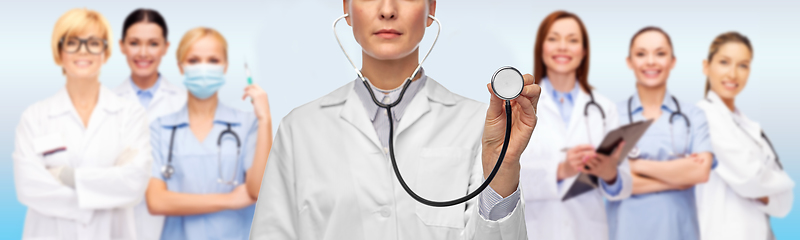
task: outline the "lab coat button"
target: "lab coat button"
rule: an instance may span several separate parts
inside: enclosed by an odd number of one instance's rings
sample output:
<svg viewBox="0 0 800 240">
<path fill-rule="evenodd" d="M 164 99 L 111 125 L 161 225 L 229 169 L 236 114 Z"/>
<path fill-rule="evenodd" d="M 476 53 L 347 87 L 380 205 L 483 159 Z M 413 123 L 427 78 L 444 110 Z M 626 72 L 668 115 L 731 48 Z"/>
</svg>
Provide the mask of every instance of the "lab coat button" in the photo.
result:
<svg viewBox="0 0 800 240">
<path fill-rule="evenodd" d="M 390 216 L 391 216 L 391 212 L 389 211 L 390 210 L 385 208 L 381 210 L 381 216 L 387 218 Z"/>
</svg>

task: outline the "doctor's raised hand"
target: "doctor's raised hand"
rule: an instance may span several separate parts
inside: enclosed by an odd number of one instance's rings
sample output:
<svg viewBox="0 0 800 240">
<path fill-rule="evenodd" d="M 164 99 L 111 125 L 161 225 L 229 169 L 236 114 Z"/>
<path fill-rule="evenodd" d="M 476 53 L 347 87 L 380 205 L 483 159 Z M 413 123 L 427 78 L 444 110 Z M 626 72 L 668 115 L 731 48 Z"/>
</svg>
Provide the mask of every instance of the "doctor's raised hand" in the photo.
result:
<svg viewBox="0 0 800 240">
<path fill-rule="evenodd" d="M 492 189 L 503 197 L 507 197 L 516 191 L 519 182 L 520 168 L 519 160 L 522 153 L 527 146 L 537 122 L 536 111 L 541 89 L 538 85 L 534 84 L 534 77 L 527 73 L 524 77 L 524 86 L 520 96 L 510 101 L 512 114 L 510 138 L 507 151 L 500 169 L 490 185 Z M 490 94 L 491 98 L 487 112 L 482 140 L 482 158 L 484 178 L 488 178 L 493 169 L 502 149 L 506 131 L 506 127 L 505 100 L 501 99 L 494 94 Z M 488 92 L 493 93 L 491 84 L 487 84 Z"/>
</svg>

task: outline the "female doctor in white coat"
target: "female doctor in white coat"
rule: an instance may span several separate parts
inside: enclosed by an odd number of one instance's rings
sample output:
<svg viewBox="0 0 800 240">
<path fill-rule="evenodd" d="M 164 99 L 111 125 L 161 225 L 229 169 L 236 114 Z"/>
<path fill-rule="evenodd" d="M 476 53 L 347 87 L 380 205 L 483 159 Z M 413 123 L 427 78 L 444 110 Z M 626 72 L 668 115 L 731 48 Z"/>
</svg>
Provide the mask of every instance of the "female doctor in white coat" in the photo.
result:
<svg viewBox="0 0 800 240">
<path fill-rule="evenodd" d="M 632 183 L 627 161 L 618 166 L 613 159 L 619 159 L 619 155 L 612 157 L 595 154 L 595 149 L 600 143 L 606 133 L 618 125 L 618 114 L 613 102 L 593 91 L 588 83 L 589 57 L 589 43 L 586 30 L 579 17 L 569 12 L 557 11 L 543 19 L 538 31 L 534 59 L 534 75 L 537 84 L 543 86 L 539 111 L 539 125 L 521 159 L 521 185 L 526 201 L 526 220 L 529 239 L 608 239 L 608 229 L 603 198 L 613 201 L 631 196 Z M 600 187 L 564 201 L 562 199 L 573 184 L 581 171 L 597 176 Z M 584 165 L 589 165 L 591 170 L 585 170 Z"/>
<path fill-rule="evenodd" d="M 362 47 L 362 72 L 371 84 L 367 87 L 357 79 L 321 98 L 295 109 L 282 120 L 266 167 L 251 231 L 251 239 L 422 239 L 526 239 L 524 211 L 518 188 L 520 154 L 527 144 L 536 122 L 535 108 L 540 88 L 533 84 L 533 77 L 527 74 L 522 95 L 512 101 L 513 119 L 508 151 L 500 169 L 491 184 L 474 199 L 451 207 L 433 207 L 417 202 L 405 192 L 394 175 L 388 152 L 389 120 L 395 127 L 395 153 L 399 169 L 411 189 L 423 197 L 439 201 L 460 198 L 477 188 L 494 167 L 504 140 L 506 124 L 503 101 L 493 95 L 488 110 L 484 104 L 453 94 L 421 71 L 411 82 L 401 101 L 390 115 L 374 103 L 368 91 L 372 91 L 382 101 L 390 103 L 399 98 L 399 88 L 418 66 L 419 45 L 427 26 L 432 26 L 436 8 L 436 0 L 344 0 L 344 12 L 350 15 L 345 19 L 352 27 L 355 38 Z"/>
<path fill-rule="evenodd" d="M 146 110 L 149 122 L 153 122 L 156 118 L 180 110 L 187 102 L 187 91 L 178 85 L 174 85 L 159 73 L 158 67 L 170 44 L 167 40 L 167 28 L 166 21 L 157 11 L 150 9 L 137 9 L 129 14 L 123 24 L 122 37 L 119 43 L 122 52 L 125 56 L 131 71 L 130 77 L 126 79 L 114 90 L 119 96 L 141 104 Z M 135 215 L 138 238 L 144 240 L 153 240 L 160 239 L 164 221 L 164 216 L 150 215 L 145 200 L 135 207 Z"/>
<path fill-rule="evenodd" d="M 173 84 L 160 74 L 159 69 L 160 64 L 170 45 L 167 36 L 168 30 L 165 19 L 157 11 L 150 9 L 137 9 L 129 14 L 123 24 L 122 37 L 120 41 L 120 48 L 126 59 L 131 72 L 130 77 L 126 79 L 114 90 L 118 95 L 139 103 L 147 110 L 149 123 L 161 116 L 178 111 L 187 103 L 187 92 L 183 87 Z"/>
<path fill-rule="evenodd" d="M 769 217 L 785 217 L 792 208 L 794 182 L 783 169 L 770 141 L 757 122 L 748 119 L 735 105 L 735 98 L 743 89 L 747 83 L 753 54 L 750 40 L 737 32 L 728 32 L 720 35 L 712 42 L 707 59 L 703 61 L 703 70 L 707 78 L 706 99 L 699 101 L 698 106 L 703 109 L 708 120 L 712 146 L 719 165 L 711 174 L 707 183 L 698 186 L 696 192 L 701 239 L 706 240 L 723 239 L 727 240 L 744 239 L 752 240 L 774 239 L 770 228 Z"/>
<path fill-rule="evenodd" d="M 13 154 L 16 191 L 19 201 L 28 208 L 22 239 L 101 239 L 130 240 L 137 239 L 133 218 L 133 206 L 142 200 L 149 175 L 149 170 L 152 158 L 145 112 L 139 104 L 119 97 L 110 90 L 102 86 L 98 80 L 100 69 L 111 54 L 111 30 L 105 18 L 95 11 L 84 9 L 73 9 L 64 14 L 56 23 L 52 38 L 53 56 L 66 78 L 66 86 L 54 95 L 29 107 L 23 114 L 16 131 L 15 150 Z"/>
</svg>

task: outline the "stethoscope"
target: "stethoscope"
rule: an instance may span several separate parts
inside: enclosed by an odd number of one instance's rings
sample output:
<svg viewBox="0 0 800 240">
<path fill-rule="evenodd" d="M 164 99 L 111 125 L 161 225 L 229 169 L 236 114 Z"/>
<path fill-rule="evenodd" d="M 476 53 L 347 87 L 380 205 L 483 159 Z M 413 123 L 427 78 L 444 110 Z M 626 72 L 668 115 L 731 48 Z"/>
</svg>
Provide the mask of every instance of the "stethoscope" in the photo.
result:
<svg viewBox="0 0 800 240">
<path fill-rule="evenodd" d="M 589 128 L 589 108 L 593 106 L 597 109 L 598 109 L 601 116 L 603 126 L 602 131 L 603 129 L 602 133 L 605 133 L 607 129 L 606 126 L 606 116 L 604 112 L 604 109 L 596 102 L 592 92 L 588 92 L 589 98 L 590 96 L 590 101 L 585 104 L 584 111 L 584 117 L 587 133 L 587 137 L 590 142 L 592 141 L 592 140 Z"/>
<path fill-rule="evenodd" d="M 773 153 L 775 157 L 775 161 L 779 168 L 782 169 L 784 168 L 779 160 L 779 157 L 772 143 L 763 130 L 762 130 L 760 134 L 761 136 L 766 142 L 770 149 Z M 744 134 L 746 135 L 754 141 L 754 143 L 760 147 L 762 146 L 758 141 L 749 134 Z M 746 133 L 747 133 L 747 130 L 736 121 L 733 122 L 740 128 L 740 129 Z M 706 98 L 705 100 L 710 103 L 714 102 L 710 99 Z"/>
<path fill-rule="evenodd" d="M 236 141 L 237 146 L 236 165 L 234 166 L 239 166 L 240 162 L 241 141 L 238 135 L 231 129 L 231 123 L 226 123 L 228 128 L 224 130 L 219 134 L 217 143 L 218 151 L 218 183 L 230 185 L 238 185 L 239 182 L 236 179 L 238 171 L 234 169 L 234 173 L 230 180 L 224 180 L 222 173 L 221 145 L 223 137 L 227 134 L 232 135 Z M 176 132 L 177 126 L 173 126 L 172 128 L 168 156 L 168 161 L 166 165 L 162 167 L 161 171 L 162 175 L 165 179 L 169 179 L 174 174 L 175 170 L 171 163 L 172 159 L 172 155 L 175 132 Z"/>
<path fill-rule="evenodd" d="M 691 124 L 689 119 L 681 110 L 680 104 L 674 96 L 670 96 L 674 103 L 676 107 L 676 111 L 672 112 L 669 119 L 671 142 L 673 153 L 672 155 L 676 157 L 681 157 L 685 156 L 688 149 Z M 679 153 L 676 151 L 674 135 L 673 126 L 673 121 L 676 116 L 684 119 L 686 127 L 686 139 L 684 143 L 684 150 Z M 634 147 L 628 154 L 628 158 L 635 159 L 639 158 L 642 155 L 638 147 Z M 633 96 L 629 98 L 627 108 L 628 106 L 628 111 L 629 123 L 633 123 L 632 110 L 632 106 Z"/>
<path fill-rule="evenodd" d="M 420 70 L 423 62 L 425 61 L 435 45 L 440 35 L 442 26 L 440 21 L 432 15 L 427 16 L 437 23 L 438 29 L 437 34 L 431 47 L 424 56 L 422 60 L 409 78 L 406 78 L 399 96 L 393 103 L 385 104 L 379 101 L 371 90 L 369 80 L 365 78 L 345 50 L 336 32 L 336 26 L 339 21 L 349 16 L 349 14 L 345 14 L 336 19 L 333 24 L 334 35 L 341 49 L 368 91 L 374 103 L 381 108 L 385 108 L 389 119 L 389 154 L 394 172 L 400 184 L 407 193 L 413 198 L 423 204 L 435 207 L 442 207 L 451 206 L 466 202 L 481 193 L 491 182 L 500 168 L 507 150 L 510 136 L 511 126 L 511 109 L 510 100 L 514 99 L 520 95 L 524 86 L 524 80 L 521 73 L 516 69 L 512 67 L 504 67 L 497 70 L 493 75 L 491 84 L 495 95 L 505 101 L 506 120 L 506 131 L 503 145 L 498 159 L 492 171 L 486 180 L 474 191 L 463 197 L 448 201 L 431 201 L 420 196 L 410 189 L 404 180 L 397 166 L 395 157 L 393 144 L 394 130 L 391 108 L 399 104 L 411 82 L 416 77 Z"/>
</svg>

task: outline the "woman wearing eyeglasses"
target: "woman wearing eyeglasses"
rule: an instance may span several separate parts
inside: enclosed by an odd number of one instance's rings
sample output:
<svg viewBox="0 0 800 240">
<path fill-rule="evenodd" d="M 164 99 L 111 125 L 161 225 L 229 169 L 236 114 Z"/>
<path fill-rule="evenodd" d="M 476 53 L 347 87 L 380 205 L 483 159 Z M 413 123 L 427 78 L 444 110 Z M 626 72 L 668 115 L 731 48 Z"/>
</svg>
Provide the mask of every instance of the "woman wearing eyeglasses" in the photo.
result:
<svg viewBox="0 0 800 240">
<path fill-rule="evenodd" d="M 98 81 L 101 67 L 111 55 L 112 31 L 106 19 L 96 11 L 84 9 L 73 9 L 61 16 L 55 25 L 51 45 L 55 62 L 59 66 L 66 79 L 65 87 L 52 96 L 36 103 L 26 109 L 16 130 L 13 158 L 16 191 L 19 201 L 28 207 L 22 239 L 137 239 L 132 207 L 141 201 L 150 174 L 149 169 L 152 160 L 148 126 L 144 109 L 137 103 L 120 98 Z"/>
</svg>

